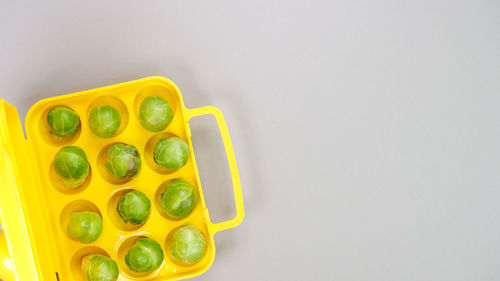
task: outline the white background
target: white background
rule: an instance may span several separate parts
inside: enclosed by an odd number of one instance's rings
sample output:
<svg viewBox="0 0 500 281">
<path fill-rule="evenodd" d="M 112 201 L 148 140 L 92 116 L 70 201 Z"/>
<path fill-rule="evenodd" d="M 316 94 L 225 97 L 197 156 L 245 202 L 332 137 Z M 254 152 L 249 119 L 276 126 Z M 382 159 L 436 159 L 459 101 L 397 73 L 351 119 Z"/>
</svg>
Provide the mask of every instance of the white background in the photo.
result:
<svg viewBox="0 0 500 281">
<path fill-rule="evenodd" d="M 240 170 L 247 215 L 242 226 L 216 234 L 217 254 L 213 266 L 199 280 L 372 280 L 376 281 L 437 280 L 500 280 L 500 2 L 496 0 L 407 0 L 283 1 L 260 0 L 246 1 L 69 1 L 0 1 L 0 96 L 18 107 L 22 120 L 31 105 L 40 99 L 154 75 L 167 76 L 179 86 L 188 107 L 216 105 L 224 112 L 231 134 Z M 229 219 L 233 213 L 232 193 L 222 147 L 214 120 L 200 117 L 191 124 L 204 191 L 214 221 Z"/>
</svg>

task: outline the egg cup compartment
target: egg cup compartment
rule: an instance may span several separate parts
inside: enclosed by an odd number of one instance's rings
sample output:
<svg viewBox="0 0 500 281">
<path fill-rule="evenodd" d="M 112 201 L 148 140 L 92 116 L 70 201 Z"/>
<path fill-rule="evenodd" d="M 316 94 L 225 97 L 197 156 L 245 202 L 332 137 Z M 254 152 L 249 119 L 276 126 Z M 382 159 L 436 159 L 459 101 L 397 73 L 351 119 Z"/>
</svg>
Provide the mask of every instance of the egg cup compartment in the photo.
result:
<svg viewBox="0 0 500 281">
<path fill-rule="evenodd" d="M 80 123 L 76 132 L 74 135 L 61 138 L 57 138 L 50 133 L 51 129 L 47 121 L 47 116 L 49 112 L 53 107 L 49 107 L 42 113 L 42 117 L 39 121 L 39 134 L 46 143 L 51 145 L 60 146 L 65 146 L 70 145 L 76 141 L 79 137 L 82 128 L 82 124 L 81 115 L 79 121 Z M 74 111 L 74 109 L 70 108 Z"/>
<path fill-rule="evenodd" d="M 74 253 L 70 261 L 70 266 L 73 279 L 73 280 L 78 281 L 87 281 L 85 274 L 82 269 L 81 264 L 83 258 L 89 255 L 95 254 L 99 254 L 105 256 L 109 258 L 110 256 L 104 249 L 94 246 L 88 246 L 80 249 Z"/>
<path fill-rule="evenodd" d="M 134 245 L 136 241 L 142 238 L 148 238 L 152 239 L 161 244 L 160 242 L 155 240 L 154 238 L 149 236 L 145 233 L 138 233 L 131 236 L 124 238 L 118 246 L 117 254 L 118 258 L 117 262 L 121 273 L 127 278 L 132 279 L 138 278 L 141 280 L 148 280 L 154 278 L 159 272 L 165 263 L 165 259 L 159 268 L 151 272 L 140 273 L 132 271 L 127 265 L 125 261 L 125 257 L 130 248 Z M 162 249 L 163 253 L 164 251 L 163 247 Z"/>
<path fill-rule="evenodd" d="M 69 239 L 72 239 L 67 231 L 67 226 L 70 220 L 71 215 L 78 212 L 89 211 L 97 213 L 102 219 L 102 215 L 98 207 L 90 201 L 86 200 L 78 199 L 80 200 L 73 201 L 66 205 L 61 212 L 60 217 L 60 225 L 62 230 Z"/>
<path fill-rule="evenodd" d="M 119 136 L 126 128 L 128 123 L 129 117 L 127 106 L 117 97 L 115 96 L 105 94 L 97 97 L 92 101 L 91 101 L 87 109 L 85 117 L 85 123 L 88 129 L 90 115 L 93 109 L 103 106 L 111 106 L 117 110 L 120 114 L 120 125 L 113 137 Z M 97 137 L 99 136 L 94 136 Z"/>
<path fill-rule="evenodd" d="M 124 187 L 126 188 L 117 189 L 111 193 L 111 197 L 107 205 L 107 212 L 109 221 L 117 228 L 124 231 L 135 231 L 141 228 L 145 224 L 146 224 L 148 220 L 151 215 L 151 210 L 154 206 L 151 206 L 148 217 L 144 223 L 138 225 L 134 225 L 129 222 L 125 223 L 120 216 L 117 211 L 117 206 L 118 202 L 122 196 L 129 192 L 136 190 L 141 192 L 141 190 L 131 187 Z M 151 198 L 147 198 L 151 201 L 151 204 L 153 204 Z"/>
<path fill-rule="evenodd" d="M 186 166 L 184 166 L 179 169 L 166 169 L 162 167 L 157 163 L 155 162 L 154 157 L 154 151 L 157 143 L 160 139 L 172 137 L 177 137 L 182 139 L 188 143 L 186 139 L 177 135 L 172 132 L 168 131 L 168 127 L 166 131 L 155 134 L 149 138 L 144 149 L 144 159 L 149 167 L 149 168 L 158 173 L 163 174 L 171 174 L 176 172 L 180 170 Z M 190 148 L 190 155 L 188 158 L 188 162 L 191 161 L 192 150 Z"/>
<path fill-rule="evenodd" d="M 176 89 L 174 86 L 166 84 L 162 85 L 156 84 L 154 85 L 146 86 L 139 91 L 134 101 L 133 107 L 137 120 L 141 119 L 140 118 L 140 108 L 143 101 L 146 97 L 152 97 L 157 96 L 162 98 L 168 102 L 172 109 L 174 115 L 172 121 L 176 118 L 180 105 L 179 99 L 176 93 Z M 167 131 L 169 126 L 168 125 L 166 129 Z"/>
<path fill-rule="evenodd" d="M 156 209 L 157 213 L 164 217 L 165 219 L 173 221 L 179 221 L 188 219 L 195 211 L 193 209 L 193 212 L 185 218 L 178 218 L 170 216 L 165 212 L 161 206 L 162 202 L 161 196 L 165 191 L 169 183 L 175 180 L 179 179 L 184 180 L 191 184 L 193 186 L 194 186 L 197 193 L 198 197 L 199 198 L 201 198 L 200 192 L 199 192 L 195 182 L 182 178 L 170 178 L 170 179 L 160 184 L 156 190 L 154 197 L 154 202 L 151 203 L 153 204 Z M 199 199 L 198 200 L 197 207 L 199 203 L 200 205 L 200 199 Z"/>
<path fill-rule="evenodd" d="M 173 237 L 178 230 L 182 227 L 183 227 L 189 224 L 183 224 L 170 231 L 167 236 L 164 242 L 164 247 L 165 249 L 169 249 L 165 254 L 165 258 L 169 260 L 169 262 L 175 265 L 180 268 L 186 268 L 184 269 L 188 270 L 191 268 L 196 266 L 196 262 L 195 264 L 187 264 L 176 260 L 172 255 L 171 249 L 174 242 L 174 241 Z M 211 255 L 210 250 L 211 252 L 211 247 L 209 246 L 207 233 L 200 229 L 200 231 L 206 240 L 207 241 L 203 258 L 208 255 Z"/>
<path fill-rule="evenodd" d="M 63 181 L 57 174 L 55 170 L 54 165 L 52 162 L 50 165 L 49 176 L 52 187 L 56 189 L 60 192 L 66 194 L 76 194 L 81 192 L 86 189 L 89 185 L 92 179 L 92 166 L 89 167 L 89 173 L 84 183 L 76 187 L 70 187 L 66 185 Z"/>
<path fill-rule="evenodd" d="M 114 142 L 109 144 L 102 148 L 98 155 L 97 161 L 97 169 L 99 172 L 100 176 L 108 182 L 112 184 L 119 185 L 125 184 L 129 182 L 135 178 L 139 176 L 141 171 L 134 177 L 126 179 L 123 179 L 115 176 L 108 171 L 107 164 L 108 157 L 107 157 L 109 149 L 114 145 L 119 144 L 126 144 L 122 142 Z M 144 161 L 143 154 L 139 151 L 141 161 Z M 141 169 L 142 171 L 142 166 Z"/>
<path fill-rule="evenodd" d="M 120 272 L 119 280 L 177 280 L 196 276 L 207 270 L 212 263 L 215 255 L 214 234 L 219 231 L 237 226 L 243 218 L 243 204 L 237 168 L 227 128 L 220 111 L 213 107 L 205 107 L 194 109 L 187 109 L 184 105 L 179 90 L 170 80 L 160 77 L 151 77 L 82 92 L 41 100 L 31 108 L 26 119 L 27 148 L 33 157 L 30 164 L 34 171 L 36 184 L 32 187 L 39 198 L 41 214 L 28 214 L 32 217 L 42 216 L 47 222 L 41 226 L 51 246 L 49 251 L 41 252 L 40 264 L 44 264 L 44 260 L 51 260 L 51 264 L 60 280 L 85 280 L 80 264 L 83 257 L 92 253 L 106 255 L 117 262 Z M 215 116 L 218 123 L 226 150 L 233 183 L 237 215 L 234 219 L 216 224 L 211 223 L 201 187 L 191 140 L 191 134 L 188 122 L 190 118 L 210 113 Z M 85 151 L 91 170 L 84 184 L 76 188 L 66 187 L 53 168 L 54 157 L 59 149 L 71 144 L 81 148 Z M 182 179 L 194 186 L 199 198 L 196 206 L 190 215 L 182 219 L 171 218 L 162 211 L 159 198 L 168 183 L 176 179 Z M 131 244 L 141 236 L 152 238 L 161 245 L 164 255 L 164 262 L 156 271 L 146 274 L 138 274 L 130 271 L 125 264 L 124 257 Z M 195 225 L 203 234 L 206 239 L 206 250 L 202 259 L 195 264 L 189 265 L 177 262 L 171 256 L 171 244 L 174 231 L 185 225 Z M 108 173 L 106 166 L 107 149 L 115 143 L 129 144 L 136 147 L 141 157 L 141 172 L 131 179 L 121 180 Z M 174 113 L 172 120 L 164 131 L 153 133 L 143 128 L 139 119 L 140 104 L 147 96 L 160 96 L 169 102 Z M 190 153 L 187 163 L 178 170 L 165 170 L 153 161 L 153 152 L 157 141 L 162 138 L 177 136 L 187 142 Z M 99 238 L 92 243 L 84 244 L 70 238 L 66 230 L 67 224 L 72 213 L 80 211 L 93 211 L 98 213 L 103 221 L 103 229 Z M 148 219 L 141 225 L 124 224 L 116 210 L 116 205 L 120 197 L 131 190 L 141 191 L 147 196 L 151 203 Z M 80 127 L 74 136 L 58 140 L 50 135 L 46 119 L 48 111 L 56 105 L 68 106 L 80 116 Z M 91 110 L 102 105 L 111 105 L 119 111 L 121 116 L 120 127 L 114 136 L 104 139 L 96 136 L 90 129 L 88 120 Z"/>
</svg>

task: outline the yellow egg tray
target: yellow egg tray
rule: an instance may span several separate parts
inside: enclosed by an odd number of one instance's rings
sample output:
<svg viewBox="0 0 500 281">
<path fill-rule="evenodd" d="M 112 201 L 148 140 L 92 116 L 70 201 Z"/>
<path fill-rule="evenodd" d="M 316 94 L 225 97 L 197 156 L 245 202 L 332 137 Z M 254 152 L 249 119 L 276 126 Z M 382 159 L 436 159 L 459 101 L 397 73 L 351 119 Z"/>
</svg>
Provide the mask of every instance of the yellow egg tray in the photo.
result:
<svg viewBox="0 0 500 281">
<path fill-rule="evenodd" d="M 0 219 L 5 236 L 5 244 L 0 238 L 0 258 L 6 256 L 3 266 L 0 260 L 0 279 L 8 280 L 9 276 L 15 276 L 17 281 L 38 280 L 51 281 L 86 280 L 80 266 L 81 259 L 86 255 L 96 253 L 107 255 L 117 262 L 120 272 L 119 280 L 177 280 L 198 276 L 209 268 L 215 256 L 214 234 L 219 231 L 237 226 L 242 221 L 244 214 L 243 202 L 237 166 L 229 134 L 222 114 L 217 108 L 210 106 L 193 109 L 186 108 L 179 90 L 174 83 L 164 77 L 149 77 L 142 79 L 76 93 L 41 100 L 30 109 L 25 121 L 26 136 L 25 140 L 16 109 L 3 100 L 0 100 L 0 141 L 2 152 L 0 159 Z M 204 199 L 191 140 L 190 118 L 211 113 L 216 118 L 225 148 L 233 183 L 236 212 L 234 219 L 220 223 L 212 224 Z M 76 189 L 67 188 L 54 172 L 53 159 L 58 150 L 67 145 L 78 146 L 85 151 L 92 170 L 85 183 Z M 186 219 L 175 219 L 168 217 L 160 208 L 160 195 L 169 181 L 182 178 L 195 186 L 200 199 L 195 209 Z M 207 240 L 206 252 L 201 261 L 192 265 L 182 264 L 175 261 L 170 254 L 173 234 L 178 228 L 191 223 L 199 228 Z M 105 166 L 105 156 L 108 147 L 116 143 L 132 144 L 139 150 L 143 164 L 139 175 L 131 180 L 118 180 L 109 175 Z M 123 259 L 130 246 L 140 237 L 150 237 L 161 245 L 164 253 L 164 263 L 154 272 L 147 274 L 138 274 L 129 270 Z M 161 137 L 177 136 L 189 143 L 190 153 L 188 163 L 177 171 L 165 171 L 153 161 L 154 146 Z M 158 133 L 149 132 L 141 126 L 138 116 L 141 102 L 146 96 L 161 96 L 169 102 L 174 111 L 174 116 L 167 129 Z M 94 243 L 85 244 L 70 239 L 66 231 L 66 226 L 72 212 L 84 210 L 99 212 L 103 220 L 103 233 Z M 122 223 L 116 211 L 118 198 L 129 190 L 139 190 L 146 194 L 152 204 L 148 220 L 141 227 Z M 46 119 L 48 111 L 56 105 L 66 105 L 80 115 L 81 127 L 73 137 L 58 140 L 50 135 Z M 88 118 L 92 109 L 103 105 L 111 105 L 120 111 L 122 122 L 116 135 L 107 139 L 99 138 L 89 129 Z"/>
</svg>

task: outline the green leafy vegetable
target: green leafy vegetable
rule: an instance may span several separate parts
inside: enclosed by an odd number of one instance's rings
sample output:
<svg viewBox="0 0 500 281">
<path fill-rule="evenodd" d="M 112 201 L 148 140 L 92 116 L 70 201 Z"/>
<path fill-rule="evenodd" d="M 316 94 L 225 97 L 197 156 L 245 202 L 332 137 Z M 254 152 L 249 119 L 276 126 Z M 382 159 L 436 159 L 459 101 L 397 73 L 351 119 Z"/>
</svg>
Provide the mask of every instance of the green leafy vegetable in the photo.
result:
<svg viewBox="0 0 500 281">
<path fill-rule="evenodd" d="M 158 141 L 155 147 L 154 153 L 154 160 L 162 167 L 166 169 L 178 169 L 184 166 L 188 160 L 189 154 L 189 147 L 187 143 L 183 140 L 177 137 L 171 137 L 167 138 L 163 138 Z"/>
<path fill-rule="evenodd" d="M 47 117 L 47 122 L 50 128 L 50 134 L 59 139 L 70 136 L 74 135 L 77 131 L 80 125 L 80 120 L 78 114 L 71 109 L 65 106 L 55 106 L 48 112 Z"/>
<path fill-rule="evenodd" d="M 140 172 L 141 166 L 141 161 L 139 153 L 135 146 L 123 144 L 119 143 L 121 144 L 116 144 L 110 147 L 108 151 L 106 165 L 109 172 L 113 175 L 119 178 L 123 179 L 127 179 L 131 178 L 135 176 Z"/>
<path fill-rule="evenodd" d="M 133 225 L 139 225 L 145 222 L 148 218 L 151 204 L 149 199 L 147 198 L 145 194 L 139 191 L 130 191 L 122 196 L 119 200 L 116 208 L 118 213 L 122 219 L 125 223 L 129 222 Z"/>
<path fill-rule="evenodd" d="M 148 273 L 153 271 L 160 267 L 163 261 L 163 252 L 160 245 L 155 241 L 149 238 L 141 238 L 137 240 L 127 253 L 125 257 L 125 261 L 128 267 L 133 271 L 139 273 Z"/>
<path fill-rule="evenodd" d="M 145 98 L 141 104 L 140 109 L 140 121 L 143 127 L 149 131 L 154 132 L 159 132 L 165 129 L 169 124 L 173 118 L 173 112 L 172 108 L 168 102 L 162 98 L 157 96 L 150 96 Z"/>
<path fill-rule="evenodd" d="M 84 183 L 86 179 L 89 174 L 90 166 L 87 160 L 86 154 L 81 148 L 74 146 L 66 146 L 58 151 L 55 156 L 54 163 L 54 169 L 57 174 L 68 187 L 75 188 L 79 186 Z"/>
<path fill-rule="evenodd" d="M 120 126 L 121 122 L 121 117 L 119 111 L 113 107 L 108 105 L 104 105 L 93 109 L 90 114 L 89 119 L 89 125 L 92 131 L 98 136 L 102 138 L 109 138 L 114 136 Z"/>
<path fill-rule="evenodd" d="M 113 260 L 105 256 L 98 254 L 92 254 L 87 256 L 82 259 L 82 269 L 88 281 L 117 281 L 119 274 L 117 263 Z"/>
<path fill-rule="evenodd" d="M 96 241 L 99 237 L 102 231 L 103 226 L 101 217 L 97 213 L 89 211 L 83 211 L 81 212 L 77 212 L 72 214 L 70 218 L 69 222 L 67 226 L 67 230 L 70 236 L 74 239 L 80 242 L 85 243 L 90 243 Z"/>
<path fill-rule="evenodd" d="M 183 180 L 178 179 L 169 183 L 166 188 L 165 192 L 161 194 L 161 207 L 169 216 L 177 218 L 184 218 L 190 215 L 196 206 L 198 199 L 198 195 L 195 189 L 192 185 L 187 182 Z"/>
<path fill-rule="evenodd" d="M 174 241 L 172 245 L 171 253 L 174 259 L 180 262 L 189 264 L 193 264 L 201 260 L 205 253 L 206 247 L 206 242 L 205 238 L 198 228 L 192 225 L 187 225 L 182 227 L 174 234 L 173 239 Z"/>
</svg>

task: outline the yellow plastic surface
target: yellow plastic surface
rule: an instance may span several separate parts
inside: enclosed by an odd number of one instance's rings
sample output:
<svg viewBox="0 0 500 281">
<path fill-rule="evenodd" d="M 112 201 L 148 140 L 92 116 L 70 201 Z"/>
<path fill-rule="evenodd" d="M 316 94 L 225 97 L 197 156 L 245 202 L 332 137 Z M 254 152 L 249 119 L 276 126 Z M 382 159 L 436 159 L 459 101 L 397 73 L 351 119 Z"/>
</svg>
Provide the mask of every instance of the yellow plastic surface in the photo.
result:
<svg viewBox="0 0 500 281">
<path fill-rule="evenodd" d="M 13 267 L 13 263 L 9 254 L 5 233 L 0 230 L 0 280 L 8 281 L 12 281 L 15 280 L 15 272 Z"/>
<path fill-rule="evenodd" d="M 35 265 L 37 279 L 22 278 L 18 276 L 17 280 L 56 280 L 56 271 L 60 280 L 85 280 L 80 267 L 81 258 L 88 254 L 95 253 L 105 254 L 117 261 L 120 271 L 119 280 L 177 280 L 196 276 L 207 270 L 213 261 L 215 255 L 214 234 L 218 231 L 237 226 L 243 219 L 244 211 L 238 171 L 227 127 L 220 111 L 214 107 L 204 107 L 196 109 L 186 109 L 178 87 L 169 80 L 161 77 L 150 77 L 138 80 L 82 92 L 42 100 L 32 107 L 26 119 L 27 144 L 24 150 L 36 156 L 20 173 L 26 173 L 26 177 L 36 177 L 29 186 L 40 204 L 39 208 L 21 208 L 25 214 L 19 214 L 24 223 L 18 228 L 28 228 L 27 241 L 19 242 L 31 244 Z M 190 136 L 189 118 L 209 113 L 216 117 L 225 147 L 232 177 L 237 215 L 232 220 L 216 224 L 211 223 L 201 187 Z M 91 174 L 84 185 L 75 189 L 66 188 L 55 174 L 52 164 L 56 151 L 67 145 L 76 145 L 84 150 L 91 166 Z M 184 219 L 178 220 L 170 218 L 161 210 L 159 197 L 168 182 L 178 178 L 186 180 L 195 186 L 199 194 L 200 200 L 192 214 Z M 179 264 L 169 255 L 173 232 L 180 227 L 192 223 L 201 230 L 207 240 L 207 250 L 201 261 L 193 265 Z M 142 235 L 156 240 L 162 247 L 165 255 L 164 262 L 158 270 L 145 276 L 130 272 L 123 259 L 129 247 Z M 143 164 L 140 175 L 128 181 L 116 180 L 107 173 L 105 166 L 106 149 L 113 143 L 125 143 L 134 145 L 139 150 Z M 186 165 L 174 172 L 164 170 L 154 163 L 152 153 L 158 138 L 174 135 L 180 137 L 190 145 L 190 156 Z M 140 104 L 146 96 L 163 96 L 174 108 L 174 118 L 168 127 L 160 133 L 151 133 L 140 125 L 138 115 Z M 90 244 L 83 244 L 69 238 L 65 229 L 71 212 L 89 210 L 98 211 L 103 219 L 103 231 L 98 240 Z M 144 192 L 152 202 L 150 216 L 144 225 L 137 227 L 122 223 L 115 210 L 118 198 L 129 190 L 138 190 Z M 47 112 L 55 105 L 66 105 L 79 114 L 82 127 L 75 136 L 67 140 L 57 140 L 50 135 L 46 121 Z M 94 135 L 89 128 L 88 117 L 93 108 L 102 105 L 112 105 L 120 111 L 123 121 L 116 136 L 104 140 Z M 19 206 L 7 205 L 0 201 L 0 210 L 10 210 Z M 21 199 L 29 195 L 23 193 L 29 185 L 23 184 L 16 187 L 21 190 Z M 43 235 L 45 240 L 38 240 L 37 235 Z M 17 246 L 13 254 L 17 257 Z"/>
<path fill-rule="evenodd" d="M 10 260 L 4 259 L 0 277 L 8 281 L 14 281 L 13 274 L 16 280 L 54 280 L 55 278 L 50 247 L 46 235 L 40 235 L 46 227 L 46 221 L 39 202 L 39 198 L 37 193 L 38 179 L 36 166 L 32 166 L 33 161 L 28 158 L 28 144 L 24 138 L 20 121 L 16 109 L 4 101 L 0 99 L 0 146 L 2 153 L 0 157 L 0 219 L 2 223 L 2 242 L 6 242 L 0 248 L 2 257 L 10 256 Z M 42 259 L 37 256 L 40 252 L 44 253 L 44 266 L 41 266 Z"/>
</svg>

